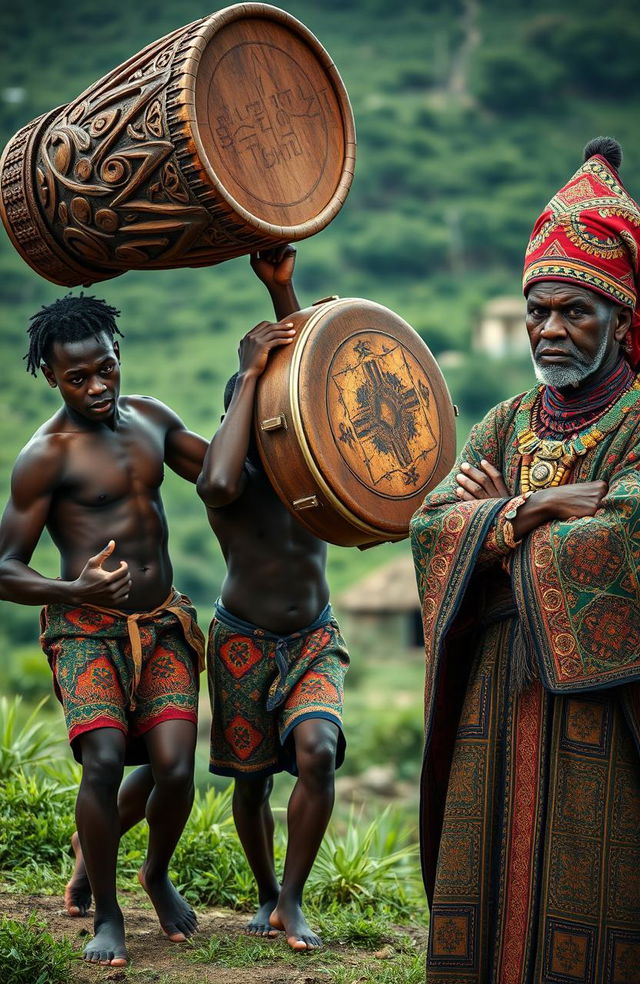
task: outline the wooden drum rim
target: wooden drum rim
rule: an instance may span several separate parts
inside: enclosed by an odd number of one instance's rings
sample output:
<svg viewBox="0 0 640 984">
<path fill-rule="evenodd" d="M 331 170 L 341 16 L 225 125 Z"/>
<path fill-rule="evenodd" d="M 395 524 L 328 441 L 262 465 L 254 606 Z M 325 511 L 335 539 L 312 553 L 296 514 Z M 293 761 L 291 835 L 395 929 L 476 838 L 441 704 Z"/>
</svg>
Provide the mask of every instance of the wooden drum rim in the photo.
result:
<svg viewBox="0 0 640 984">
<path fill-rule="evenodd" d="M 356 138 L 353 114 L 349 98 L 341 78 L 331 57 L 316 36 L 299 20 L 284 10 L 268 4 L 249 2 L 227 7 L 205 19 L 195 38 L 190 40 L 186 61 L 180 71 L 180 95 L 184 108 L 182 124 L 173 135 L 176 145 L 183 143 L 183 154 L 195 169 L 206 174 L 206 179 L 219 195 L 245 224 L 265 235 L 283 240 L 298 240 L 307 237 L 324 228 L 339 212 L 348 194 L 354 175 Z M 260 17 L 283 25 L 299 36 L 308 47 L 326 72 L 341 110 L 344 135 L 344 161 L 340 180 L 330 200 L 314 218 L 294 225 L 282 226 L 260 219 L 238 202 L 231 194 L 216 174 L 200 134 L 195 109 L 195 92 L 198 63 L 207 46 L 216 33 L 229 24 L 250 17 Z M 202 179 L 192 188 L 197 197 L 205 199 L 211 191 Z"/>
<path fill-rule="evenodd" d="M 288 316 L 297 330 L 294 344 L 277 348 L 257 386 L 254 415 L 255 433 L 264 469 L 283 505 L 314 535 L 341 546 L 358 546 L 407 538 L 410 518 L 425 496 L 448 472 L 455 457 L 455 415 L 445 378 L 424 340 L 400 315 L 373 301 L 360 298 L 330 298 Z M 389 440 L 391 426 L 397 429 Z"/>
<path fill-rule="evenodd" d="M 368 524 L 354 513 L 338 498 L 325 479 L 316 462 L 309 445 L 303 424 L 299 398 L 298 373 L 308 339 L 319 321 L 325 317 L 327 313 L 343 306 L 349 306 L 354 299 L 346 298 L 319 305 L 318 309 L 306 323 L 294 349 L 289 369 L 289 404 L 298 446 L 307 467 L 322 493 L 340 516 L 350 524 L 376 539 L 380 539 L 380 530 Z M 396 537 L 389 535 L 388 540 L 407 538 L 406 534 Z"/>
</svg>

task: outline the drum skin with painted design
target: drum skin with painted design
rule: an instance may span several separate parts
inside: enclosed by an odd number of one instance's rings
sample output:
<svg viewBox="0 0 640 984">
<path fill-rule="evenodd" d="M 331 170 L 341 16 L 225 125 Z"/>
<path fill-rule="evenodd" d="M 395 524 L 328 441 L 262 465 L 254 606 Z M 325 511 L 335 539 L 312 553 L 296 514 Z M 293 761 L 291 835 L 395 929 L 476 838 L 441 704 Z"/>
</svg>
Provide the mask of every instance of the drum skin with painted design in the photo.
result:
<svg viewBox="0 0 640 984">
<path fill-rule="evenodd" d="M 0 214 L 14 246 L 36 272 L 56 284 L 72 286 L 106 280 L 129 270 L 211 265 L 254 251 L 309 237 L 324 228 L 341 208 L 351 185 L 355 160 L 355 129 L 348 97 L 332 59 L 312 33 L 289 13 L 267 4 L 247 3 L 228 7 L 177 30 L 145 48 L 69 103 L 27 124 L 7 144 L 0 163 Z"/>
<path fill-rule="evenodd" d="M 426 343 L 403 319 L 390 310 L 369 300 L 330 298 L 286 318 L 297 328 L 295 342 L 271 351 L 265 372 L 258 381 L 255 406 L 255 430 L 263 467 L 282 502 L 303 526 L 319 538 L 343 546 L 366 546 L 408 537 L 409 521 L 427 493 L 450 471 L 455 459 L 455 413 L 444 378 Z"/>
</svg>

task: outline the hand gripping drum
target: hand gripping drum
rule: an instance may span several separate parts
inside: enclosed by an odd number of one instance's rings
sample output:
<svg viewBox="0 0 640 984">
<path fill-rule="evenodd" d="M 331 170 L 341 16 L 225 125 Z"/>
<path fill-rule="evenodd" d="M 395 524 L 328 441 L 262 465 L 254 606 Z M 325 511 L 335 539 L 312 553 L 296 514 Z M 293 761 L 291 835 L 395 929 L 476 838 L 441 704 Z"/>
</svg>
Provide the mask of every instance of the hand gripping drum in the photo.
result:
<svg viewBox="0 0 640 984">
<path fill-rule="evenodd" d="M 333 298 L 287 317 L 297 329 L 296 341 L 273 351 L 256 392 L 255 426 L 259 450 L 265 470 L 282 502 L 308 530 L 323 540 L 345 546 L 363 546 L 407 537 L 410 518 L 428 492 L 451 470 L 455 457 L 455 413 L 442 373 L 424 341 L 406 322 L 387 308 L 367 300 Z"/>
</svg>

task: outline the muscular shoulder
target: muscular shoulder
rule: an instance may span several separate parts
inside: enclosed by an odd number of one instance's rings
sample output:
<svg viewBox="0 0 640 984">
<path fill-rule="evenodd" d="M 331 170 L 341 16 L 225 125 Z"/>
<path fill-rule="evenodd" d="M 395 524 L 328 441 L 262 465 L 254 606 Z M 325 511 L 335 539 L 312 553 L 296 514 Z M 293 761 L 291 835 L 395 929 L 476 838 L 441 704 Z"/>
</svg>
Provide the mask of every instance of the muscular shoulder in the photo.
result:
<svg viewBox="0 0 640 984">
<path fill-rule="evenodd" d="M 121 404 L 156 424 L 167 429 L 178 426 L 182 426 L 182 422 L 178 414 L 161 401 L 153 397 L 135 394 L 121 398 Z"/>
<path fill-rule="evenodd" d="M 55 489 L 63 472 L 69 448 L 75 436 L 72 432 L 56 431 L 48 432 L 44 424 L 22 450 L 14 465 L 11 482 L 13 502 L 18 506 L 26 506 L 35 498 Z"/>
</svg>

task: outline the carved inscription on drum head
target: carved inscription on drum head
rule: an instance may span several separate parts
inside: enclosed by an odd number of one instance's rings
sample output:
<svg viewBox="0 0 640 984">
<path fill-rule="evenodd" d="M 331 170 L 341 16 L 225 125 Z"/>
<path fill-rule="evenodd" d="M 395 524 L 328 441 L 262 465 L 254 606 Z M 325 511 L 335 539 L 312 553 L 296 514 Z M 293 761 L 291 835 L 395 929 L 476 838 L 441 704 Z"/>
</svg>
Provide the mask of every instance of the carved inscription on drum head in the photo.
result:
<svg viewBox="0 0 640 984">
<path fill-rule="evenodd" d="M 267 38 L 264 24 L 257 34 L 256 22 L 249 19 L 232 23 L 217 35 L 203 57 L 202 79 L 207 78 L 206 94 L 200 80 L 197 104 L 207 111 L 199 121 L 218 177 L 241 205 L 263 221 L 295 224 L 313 219 L 331 198 L 339 181 L 344 152 L 344 136 L 337 99 L 329 77 L 316 56 L 295 34 L 282 25 L 269 24 Z M 211 74 L 206 76 L 206 64 L 211 65 Z"/>
<path fill-rule="evenodd" d="M 425 371 L 408 349 L 389 335 L 371 329 L 352 336 L 338 348 L 330 366 L 326 391 L 328 416 L 337 448 L 354 476 L 365 486 L 377 494 L 392 498 L 405 498 L 415 495 L 428 481 L 437 463 L 440 438 L 440 421 Z"/>
</svg>

